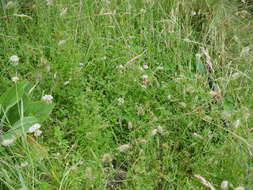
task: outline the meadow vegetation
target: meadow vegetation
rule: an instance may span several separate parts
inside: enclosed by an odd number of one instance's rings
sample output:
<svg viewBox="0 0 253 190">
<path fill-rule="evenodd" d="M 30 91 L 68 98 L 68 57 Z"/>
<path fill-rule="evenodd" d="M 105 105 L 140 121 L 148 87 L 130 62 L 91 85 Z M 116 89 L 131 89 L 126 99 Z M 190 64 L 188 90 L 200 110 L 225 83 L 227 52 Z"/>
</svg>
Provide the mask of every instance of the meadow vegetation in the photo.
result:
<svg viewBox="0 0 253 190">
<path fill-rule="evenodd" d="M 253 74 L 252 34 L 253 26 L 251 1 L 244 0 L 74 0 L 1 0 L 0 7 L 0 96 L 9 88 L 29 80 L 29 96 L 33 101 L 40 100 L 50 104 L 53 100 L 54 107 L 49 118 L 40 123 L 40 132 L 24 134 L 13 142 L 2 143 L 0 147 L 0 190 L 7 190 L 154 190 L 224 189 L 247 190 L 253 189 L 253 92 L 252 88 Z M 17 110 L 25 107 L 24 100 L 19 98 Z M 6 114 L 0 105 L 0 116 Z M 1 127 L 1 136 L 7 132 Z M 41 111 L 38 107 L 35 115 Z"/>
</svg>

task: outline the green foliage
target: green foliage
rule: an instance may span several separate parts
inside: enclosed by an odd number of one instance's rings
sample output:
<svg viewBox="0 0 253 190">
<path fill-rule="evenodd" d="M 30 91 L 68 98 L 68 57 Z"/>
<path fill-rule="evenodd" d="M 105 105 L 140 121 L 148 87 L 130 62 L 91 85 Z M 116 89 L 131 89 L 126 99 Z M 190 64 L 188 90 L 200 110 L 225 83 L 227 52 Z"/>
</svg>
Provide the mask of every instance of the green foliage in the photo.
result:
<svg viewBox="0 0 253 190">
<path fill-rule="evenodd" d="M 1 107 L 2 132 L 5 136 L 14 134 L 18 136 L 23 135 L 33 123 L 47 122 L 48 127 L 38 139 L 28 134 L 27 138 L 8 148 L 0 146 L 0 189 L 18 189 L 24 186 L 28 189 L 91 190 L 119 190 L 207 189 L 196 176 L 202 176 L 218 190 L 223 180 L 228 180 L 231 190 L 238 186 L 244 186 L 246 190 L 253 188 L 252 135 L 253 92 L 252 83 L 253 78 L 252 55 L 253 30 L 250 0 L 243 1 L 237 0 L 69 0 L 2 0 L 0 6 L 0 65 L 0 86 L 1 100 L 5 102 Z M 38 101 L 42 94 L 54 94 L 55 108 L 48 121 L 46 120 L 54 105 Z M 9 57 L 14 54 L 19 56 L 21 62 L 14 68 L 9 62 Z M 10 84 L 12 75 L 21 78 L 9 93 L 5 91 Z M 119 152 L 119 147 L 125 144 L 129 149 L 124 152 Z M 34 84 L 31 98 L 31 87 L 24 80 L 30 81 Z M 25 167 L 19 166 L 26 161 L 30 164 Z"/>
<path fill-rule="evenodd" d="M 34 102 L 30 99 L 28 94 L 29 90 L 28 87 L 29 83 L 25 81 L 23 82 L 19 82 L 14 85 L 8 89 L 1 95 L 0 100 L 0 104 L 1 128 L 3 133 L 0 137 L 0 143 L 7 139 L 16 139 L 22 135 L 28 133 L 30 127 L 37 123 L 42 123 L 46 119 L 47 119 L 53 108 L 53 104 L 47 104 L 40 101 Z"/>
</svg>

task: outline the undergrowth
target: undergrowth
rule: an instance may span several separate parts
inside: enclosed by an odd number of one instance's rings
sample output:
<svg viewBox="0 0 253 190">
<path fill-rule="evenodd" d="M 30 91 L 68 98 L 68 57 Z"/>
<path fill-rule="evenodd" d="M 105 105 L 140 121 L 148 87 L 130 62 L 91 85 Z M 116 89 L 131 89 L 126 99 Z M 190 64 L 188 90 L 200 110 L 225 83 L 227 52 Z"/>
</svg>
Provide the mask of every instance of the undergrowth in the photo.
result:
<svg viewBox="0 0 253 190">
<path fill-rule="evenodd" d="M 34 86 L 32 95 L 35 100 L 46 94 L 52 95 L 55 106 L 49 120 L 42 124 L 43 135 L 37 139 L 29 135 L 7 147 L 0 146 L 0 189 L 64 190 L 99 189 L 143 189 L 147 190 L 176 189 L 222 189 L 227 180 L 229 190 L 238 187 L 253 189 L 252 130 L 252 111 L 253 107 L 252 90 L 252 5 L 249 1 L 223 0 L 219 1 L 213 0 L 125 0 L 79 0 L 25 0 L 13 1 L 1 0 L 0 23 L 0 64 L 0 93 L 4 92 L 12 84 L 11 78 L 16 75 L 20 81 L 29 80 Z M 9 57 L 16 54 L 20 59 L 15 69 L 10 63 Z"/>
</svg>

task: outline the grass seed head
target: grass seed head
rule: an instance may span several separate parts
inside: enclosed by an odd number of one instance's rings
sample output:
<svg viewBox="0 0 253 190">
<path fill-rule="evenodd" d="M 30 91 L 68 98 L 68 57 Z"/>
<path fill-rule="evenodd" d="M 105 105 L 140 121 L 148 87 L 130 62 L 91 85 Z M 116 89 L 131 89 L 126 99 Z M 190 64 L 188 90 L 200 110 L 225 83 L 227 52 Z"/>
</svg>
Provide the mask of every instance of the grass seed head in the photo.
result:
<svg viewBox="0 0 253 190">
<path fill-rule="evenodd" d="M 122 145 L 121 145 L 116 149 L 120 152 L 124 152 L 128 151 L 131 147 L 132 146 L 128 144 L 124 144 Z"/>
</svg>

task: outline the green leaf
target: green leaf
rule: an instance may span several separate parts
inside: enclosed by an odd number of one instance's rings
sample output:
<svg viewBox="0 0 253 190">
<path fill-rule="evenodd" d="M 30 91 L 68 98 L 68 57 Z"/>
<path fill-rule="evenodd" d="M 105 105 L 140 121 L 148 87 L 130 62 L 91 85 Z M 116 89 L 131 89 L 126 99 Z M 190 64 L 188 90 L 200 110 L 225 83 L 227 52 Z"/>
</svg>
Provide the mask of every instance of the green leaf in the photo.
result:
<svg viewBox="0 0 253 190">
<path fill-rule="evenodd" d="M 47 119 L 50 114 L 52 111 L 54 107 L 54 105 L 53 104 L 49 104 L 39 101 L 35 102 L 32 102 L 26 105 L 25 106 L 25 113 L 28 115 L 36 117 L 39 121 L 40 123 Z"/>
<path fill-rule="evenodd" d="M 199 57 L 196 56 L 195 63 L 196 64 L 196 68 L 197 72 L 199 72 L 201 74 L 205 74 L 206 73 L 206 69 L 205 66 Z"/>
<path fill-rule="evenodd" d="M 6 115 L 7 115 L 8 120 L 10 123 L 12 125 L 20 119 L 19 106 L 21 106 L 17 104 L 15 105 L 9 109 Z M 28 105 L 31 101 L 29 97 L 25 94 L 24 94 L 22 99 L 23 103 L 24 111 L 26 106 L 27 105 Z M 26 114 L 25 116 L 27 116 Z"/>
<path fill-rule="evenodd" d="M 0 104 L 4 110 L 7 110 L 13 106 L 18 103 L 23 96 L 25 92 L 25 89 L 29 83 L 25 81 L 21 82 L 18 82 L 17 85 L 14 86 L 9 88 L 6 92 L 1 95 L 0 100 Z"/>
<path fill-rule="evenodd" d="M 13 138 L 17 138 L 21 136 L 22 134 L 27 133 L 30 127 L 35 124 L 39 122 L 38 121 L 35 117 L 24 117 L 24 118 L 18 121 L 13 125 L 11 129 L 6 132 L 6 133 L 1 136 L 0 137 L 0 142 L 2 143 L 3 140 Z"/>
</svg>

